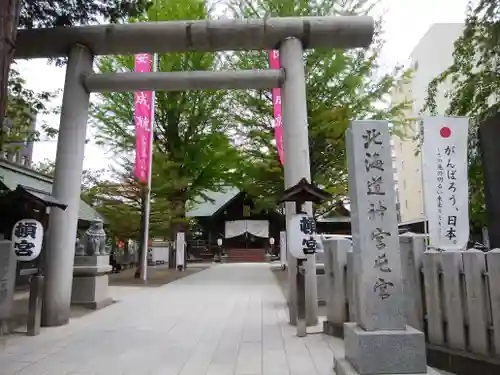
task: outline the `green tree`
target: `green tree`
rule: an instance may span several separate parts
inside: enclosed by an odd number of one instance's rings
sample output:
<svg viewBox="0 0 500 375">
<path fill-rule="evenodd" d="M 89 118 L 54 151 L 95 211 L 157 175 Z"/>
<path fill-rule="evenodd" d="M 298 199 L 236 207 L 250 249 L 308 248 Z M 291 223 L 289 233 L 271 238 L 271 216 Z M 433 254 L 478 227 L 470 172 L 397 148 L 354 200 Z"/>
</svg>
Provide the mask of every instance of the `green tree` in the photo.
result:
<svg viewBox="0 0 500 375">
<path fill-rule="evenodd" d="M 168 211 L 172 220 L 172 236 L 187 224 L 185 217 L 185 205 L 187 201 L 200 194 L 207 189 L 218 190 L 221 184 L 231 178 L 239 162 L 239 154 L 226 135 L 228 125 L 227 114 L 221 105 L 224 101 L 226 93 L 222 91 L 203 91 L 165 92 L 157 91 L 156 97 L 153 152 L 152 199 L 160 203 L 163 199 L 169 202 Z M 126 155 L 131 161 L 135 146 L 135 131 L 133 117 L 133 93 L 103 93 L 92 109 L 93 121 L 96 128 L 98 141 L 117 154 Z M 208 13 L 203 2 L 196 0 L 172 1 L 163 0 L 158 2 L 148 10 L 147 16 L 140 20 L 160 21 L 194 19 L 206 19 Z M 179 53 L 158 55 L 158 70 L 168 72 L 174 71 L 211 70 L 219 64 L 214 54 L 206 53 Z M 98 62 L 98 68 L 101 72 L 128 71 L 133 70 L 133 57 L 102 57 Z"/>
<path fill-rule="evenodd" d="M 91 170 L 85 169 L 82 174 L 81 199 L 95 209 L 104 219 L 106 224 L 105 228 L 109 237 L 125 240 L 130 239 L 141 241 L 141 224 L 143 188 L 132 176 L 132 165 L 124 163 L 125 167 L 111 169 L 106 176 L 105 170 Z M 151 236 L 163 235 L 167 229 L 164 224 L 168 222 L 168 211 L 161 200 L 157 200 L 152 204 L 151 221 Z M 48 176 L 53 176 L 56 162 L 46 159 L 33 165 L 33 169 Z"/>
<path fill-rule="evenodd" d="M 117 22 L 129 16 L 135 16 L 145 11 L 151 4 L 151 0 L 81 0 L 77 1 L 69 0 L 2 0 L 0 4 L 0 124 L 3 124 L 7 104 L 8 82 L 10 66 L 15 52 L 16 38 L 18 28 L 26 28 L 60 26 L 68 27 L 80 24 L 97 23 L 103 18 L 112 22 Z"/>
<path fill-rule="evenodd" d="M 31 168 L 34 170 L 47 176 L 53 177 L 54 176 L 55 168 L 55 161 L 45 158 L 44 160 L 34 163 Z"/>
<path fill-rule="evenodd" d="M 105 181 L 103 177 L 105 170 L 103 169 L 95 170 L 87 169 L 82 170 L 81 187 L 81 196 L 84 201 L 93 207 L 95 205 L 94 201 L 95 189 L 101 184 Z M 47 158 L 43 160 L 33 164 L 32 169 L 47 176 L 53 177 L 55 170 L 55 161 Z"/>
<path fill-rule="evenodd" d="M 313 182 L 324 187 L 339 201 L 347 195 L 347 174 L 344 139 L 345 131 L 352 119 L 368 119 L 389 120 L 398 130 L 410 121 L 403 115 L 410 103 L 406 102 L 390 106 L 389 95 L 396 85 L 408 79 L 409 73 L 398 67 L 390 74 L 381 74 L 378 69 L 378 60 L 383 43 L 379 22 L 373 44 L 369 49 L 339 50 L 309 50 L 305 52 L 305 62 L 311 172 Z M 273 138 L 271 93 L 267 91 L 238 91 L 231 94 L 233 122 L 238 124 L 238 135 L 246 154 L 246 189 L 258 196 L 260 203 L 274 205 L 278 196 L 283 189 L 283 176 Z M 330 0 L 301 1 L 289 0 L 266 0 L 252 1 L 226 0 L 233 18 L 261 18 L 267 16 L 306 16 L 366 15 L 379 1 L 357 0 L 345 2 Z M 240 69 L 268 69 L 268 51 L 248 53 L 232 53 L 228 58 L 230 67 Z M 328 212 L 334 205 L 328 204 L 317 210 L 318 214 Z"/>
<path fill-rule="evenodd" d="M 45 91 L 37 93 L 27 88 L 25 81 L 14 67 L 9 73 L 8 88 L 6 119 L 5 126 L 0 128 L 0 151 L 15 152 L 20 145 L 26 141 L 38 141 L 42 134 L 51 138 L 55 133 L 55 129 L 45 123 L 38 126 L 40 130 L 36 130 L 32 125 L 37 115 L 55 113 L 56 111 L 50 107 L 50 102 L 58 93 Z"/>
<path fill-rule="evenodd" d="M 478 130 L 478 125 L 499 110 L 500 81 L 498 77 L 500 73 L 498 62 L 500 55 L 499 35 L 500 31 L 500 0 L 480 0 L 475 7 L 469 4 L 463 33 L 459 39 L 455 42 L 452 65 L 429 84 L 428 91 L 428 96 L 423 110 L 433 114 L 437 112 L 436 98 L 440 95 L 440 85 L 446 82 L 452 85 L 451 91 L 444 94 L 449 100 L 449 105 L 445 115 L 454 116 L 468 116 L 470 120 L 468 147 L 469 205 L 471 227 L 472 231 L 480 233 L 481 229 L 486 223 L 482 162 L 479 149 Z"/>
</svg>

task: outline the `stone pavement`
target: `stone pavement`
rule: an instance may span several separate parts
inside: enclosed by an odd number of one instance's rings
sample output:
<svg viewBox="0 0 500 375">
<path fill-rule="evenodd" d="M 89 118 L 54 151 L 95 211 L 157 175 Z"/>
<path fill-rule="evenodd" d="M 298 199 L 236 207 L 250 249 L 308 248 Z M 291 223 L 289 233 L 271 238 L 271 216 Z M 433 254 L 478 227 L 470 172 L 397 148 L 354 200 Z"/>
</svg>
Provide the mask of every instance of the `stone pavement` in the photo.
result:
<svg viewBox="0 0 500 375">
<path fill-rule="evenodd" d="M 342 355 L 343 347 L 341 340 L 319 334 L 312 334 L 302 339 L 296 337 L 294 327 L 288 325 L 285 300 L 268 264 L 230 264 L 217 266 L 164 286 L 155 288 L 112 287 L 112 295 L 118 302 L 104 309 L 71 321 L 68 326 L 46 329 L 38 337 L 12 336 L 0 346 L 0 375 L 234 375 L 333 375 L 333 354 Z"/>
</svg>

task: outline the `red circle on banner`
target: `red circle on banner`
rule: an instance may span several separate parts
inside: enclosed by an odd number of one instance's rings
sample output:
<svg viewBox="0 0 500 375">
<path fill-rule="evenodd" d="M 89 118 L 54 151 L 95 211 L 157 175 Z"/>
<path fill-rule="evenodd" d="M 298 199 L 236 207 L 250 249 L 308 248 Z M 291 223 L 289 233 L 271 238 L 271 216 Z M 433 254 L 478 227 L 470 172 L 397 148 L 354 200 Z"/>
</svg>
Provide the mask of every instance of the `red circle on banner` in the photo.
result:
<svg viewBox="0 0 500 375">
<path fill-rule="evenodd" d="M 120 240 L 118 242 L 118 248 L 122 249 L 124 246 L 124 242 Z"/>
<path fill-rule="evenodd" d="M 451 129 L 449 127 L 443 126 L 440 130 L 440 134 L 442 138 L 449 138 L 451 135 Z"/>
</svg>

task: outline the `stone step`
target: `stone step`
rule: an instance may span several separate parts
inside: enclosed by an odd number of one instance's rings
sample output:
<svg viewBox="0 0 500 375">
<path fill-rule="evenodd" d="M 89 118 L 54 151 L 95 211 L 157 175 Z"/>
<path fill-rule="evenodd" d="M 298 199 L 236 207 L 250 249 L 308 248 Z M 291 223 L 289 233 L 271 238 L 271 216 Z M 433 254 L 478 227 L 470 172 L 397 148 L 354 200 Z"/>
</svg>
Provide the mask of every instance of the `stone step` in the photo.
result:
<svg viewBox="0 0 500 375">
<path fill-rule="evenodd" d="M 265 262 L 265 249 L 228 249 L 228 255 L 227 262 L 231 263 L 242 262 Z"/>
</svg>

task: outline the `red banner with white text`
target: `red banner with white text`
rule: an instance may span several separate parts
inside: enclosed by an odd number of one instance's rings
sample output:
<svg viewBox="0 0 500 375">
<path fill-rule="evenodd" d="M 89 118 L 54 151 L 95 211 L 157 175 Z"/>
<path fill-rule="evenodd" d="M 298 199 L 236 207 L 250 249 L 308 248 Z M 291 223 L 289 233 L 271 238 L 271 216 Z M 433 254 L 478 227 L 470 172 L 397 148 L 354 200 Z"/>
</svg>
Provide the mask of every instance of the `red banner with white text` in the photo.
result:
<svg viewBox="0 0 500 375">
<path fill-rule="evenodd" d="M 272 88 L 273 112 L 274 121 L 273 125 L 276 144 L 281 164 L 284 164 L 283 154 L 282 133 L 282 124 L 281 99 L 281 95 L 280 88 Z M 271 69 L 280 69 L 279 52 L 278 50 L 271 50 L 269 53 L 269 64 Z"/>
<path fill-rule="evenodd" d="M 141 182 L 146 183 L 148 179 L 149 171 L 150 143 L 151 119 L 152 91 L 136 91 L 134 94 L 134 121 L 136 133 L 136 147 L 135 170 L 135 177 Z M 149 54 L 137 54 L 134 58 L 134 72 L 151 72 L 151 59 Z"/>
</svg>

